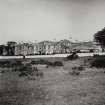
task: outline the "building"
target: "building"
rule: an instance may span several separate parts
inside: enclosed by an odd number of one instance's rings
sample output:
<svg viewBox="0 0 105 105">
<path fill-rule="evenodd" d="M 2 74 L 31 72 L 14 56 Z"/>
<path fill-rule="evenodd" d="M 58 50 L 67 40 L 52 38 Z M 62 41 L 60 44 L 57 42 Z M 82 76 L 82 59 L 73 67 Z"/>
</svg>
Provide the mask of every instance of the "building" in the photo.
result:
<svg viewBox="0 0 105 105">
<path fill-rule="evenodd" d="M 84 42 L 72 43 L 72 45 L 71 50 L 75 50 L 79 52 L 99 52 L 99 49 L 96 44 L 93 43 L 95 42 L 90 41 L 88 42 Z"/>
<path fill-rule="evenodd" d="M 39 55 L 39 47 L 38 43 L 34 43 L 32 44 L 33 46 L 34 51 L 33 49 L 34 56 L 35 55 Z"/>
<path fill-rule="evenodd" d="M 70 53 L 71 43 L 69 40 L 63 39 L 65 40 L 61 40 L 55 43 L 54 46 L 54 53 L 60 54 L 58 53 L 62 54 L 66 53 Z"/>
<path fill-rule="evenodd" d="M 56 54 L 62 54 L 60 53 L 64 54 L 65 53 L 69 53 L 70 52 L 70 48 L 71 44 L 69 40 L 62 40 L 57 42 L 49 41 L 44 41 L 37 43 L 30 44 L 28 43 L 17 44 L 15 47 L 15 55 L 29 55 L 33 54 L 36 55 L 41 55 Z"/>
<path fill-rule="evenodd" d="M 33 55 L 34 53 L 34 48 L 32 44 L 26 43 L 19 43 L 21 44 L 17 44 L 15 47 L 15 55 Z"/>
<path fill-rule="evenodd" d="M 87 42 L 70 42 L 69 40 L 63 39 L 65 40 L 56 41 L 58 42 L 48 41 L 44 41 L 37 43 L 21 43 L 17 44 L 16 42 L 12 41 L 7 42 L 7 44 L 5 45 L 0 45 L 0 55 L 7 55 L 11 56 L 16 55 L 41 55 L 56 54 L 62 54 L 69 53 L 73 51 L 86 52 L 98 52 L 102 51 L 102 47 L 101 49 L 100 44 L 96 45 L 98 44 L 91 41 Z"/>
<path fill-rule="evenodd" d="M 39 54 L 43 55 L 44 54 L 53 54 L 54 52 L 54 42 L 50 41 L 43 41 L 39 43 L 38 44 L 38 50 Z"/>
</svg>

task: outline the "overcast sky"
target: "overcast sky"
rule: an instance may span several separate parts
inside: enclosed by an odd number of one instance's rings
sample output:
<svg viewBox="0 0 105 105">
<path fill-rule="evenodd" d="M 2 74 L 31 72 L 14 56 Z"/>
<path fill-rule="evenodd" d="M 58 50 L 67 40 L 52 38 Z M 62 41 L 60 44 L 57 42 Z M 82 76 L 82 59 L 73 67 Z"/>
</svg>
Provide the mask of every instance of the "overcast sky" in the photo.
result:
<svg viewBox="0 0 105 105">
<path fill-rule="evenodd" d="M 72 40 L 79 40 L 81 41 L 92 40 L 94 33 L 95 33 L 105 27 L 105 0 L 0 0 L 0 43 L 4 43 L 9 40 L 20 41 L 31 41 L 33 42 L 37 40 L 39 41 L 46 40 L 52 40 L 56 39 L 57 40 L 64 39 L 68 39 L 72 36 Z"/>
</svg>

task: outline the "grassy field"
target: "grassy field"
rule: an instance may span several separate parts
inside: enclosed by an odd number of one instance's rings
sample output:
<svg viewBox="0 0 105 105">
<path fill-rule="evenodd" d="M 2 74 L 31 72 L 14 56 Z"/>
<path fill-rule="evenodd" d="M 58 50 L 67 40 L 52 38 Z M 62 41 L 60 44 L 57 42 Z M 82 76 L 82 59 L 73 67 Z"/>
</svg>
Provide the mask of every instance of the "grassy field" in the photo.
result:
<svg viewBox="0 0 105 105">
<path fill-rule="evenodd" d="M 37 78 L 34 80 L 29 80 L 27 77 L 27 76 L 20 77 L 18 76 L 19 72 L 14 72 L 10 69 L 12 68 L 0 68 L 0 71 L 6 71 L 0 73 L 0 105 L 105 105 L 105 78 L 104 69 L 90 68 L 88 64 L 88 58 L 80 58 L 76 60 L 71 61 L 67 61 L 63 59 L 65 58 L 46 58 L 45 60 L 54 62 L 55 61 L 61 61 L 63 62 L 63 66 L 50 66 L 46 67 L 46 65 L 42 65 L 38 64 L 33 66 L 37 66 L 38 69 L 44 73 L 43 77 Z M 80 75 L 73 75 L 71 74 L 73 67 L 79 67 L 77 66 L 82 66 L 83 68 L 83 70 L 79 70 Z M 27 59 L 27 63 L 29 61 L 31 61 L 31 59 Z"/>
</svg>

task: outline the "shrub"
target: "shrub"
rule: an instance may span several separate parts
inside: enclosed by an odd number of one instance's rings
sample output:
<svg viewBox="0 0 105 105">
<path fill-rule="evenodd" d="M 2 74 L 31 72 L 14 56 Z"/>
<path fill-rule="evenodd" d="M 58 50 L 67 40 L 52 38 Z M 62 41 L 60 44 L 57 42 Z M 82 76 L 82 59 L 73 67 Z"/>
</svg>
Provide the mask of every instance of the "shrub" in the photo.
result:
<svg viewBox="0 0 105 105">
<path fill-rule="evenodd" d="M 52 63 L 46 60 L 41 59 L 36 61 L 31 61 L 31 64 L 46 64 L 50 65 Z"/>
<path fill-rule="evenodd" d="M 49 68 L 48 64 L 47 66 L 46 64 L 46 68 Z"/>
<path fill-rule="evenodd" d="M 77 69 L 76 65 L 75 67 L 72 67 L 72 70 L 76 70 Z"/>
<path fill-rule="evenodd" d="M 71 70 L 76 70 L 81 71 L 85 69 L 83 66 L 76 66 L 71 68 L 73 69 Z"/>
<path fill-rule="evenodd" d="M 1 66 L 3 64 L 10 64 L 10 61 L 0 61 Z"/>
<path fill-rule="evenodd" d="M 20 66 L 22 65 L 22 62 L 20 61 L 13 61 L 15 62 L 11 62 L 11 65 L 12 67 L 15 66 L 13 67 Z"/>
<path fill-rule="evenodd" d="M 93 57 L 99 57 L 99 54 L 93 54 Z"/>
<path fill-rule="evenodd" d="M 49 66 L 53 66 L 53 62 L 47 62 L 48 67 Z"/>
<path fill-rule="evenodd" d="M 105 55 L 94 54 L 93 57 L 94 58 L 103 58 L 104 57 L 105 59 Z"/>
<path fill-rule="evenodd" d="M 36 77 L 34 76 L 38 77 L 42 77 L 43 76 L 43 72 L 40 71 L 37 67 L 33 67 L 30 65 L 26 65 L 22 67 L 21 67 L 19 71 L 20 72 L 19 76 L 27 76 L 31 78 Z"/>
<path fill-rule="evenodd" d="M 27 73 L 23 72 L 22 72 L 18 75 L 21 76 L 27 76 Z"/>
<path fill-rule="evenodd" d="M 72 67 L 72 69 L 69 73 L 69 74 L 74 75 L 79 75 L 81 70 L 82 72 L 85 68 L 81 65 L 80 66 L 76 66 Z"/>
<path fill-rule="evenodd" d="M 63 66 L 63 63 L 60 61 L 51 62 L 46 60 L 41 59 L 36 61 L 31 61 L 31 64 L 43 64 L 48 65 L 45 67 L 52 66 Z"/>
<path fill-rule="evenodd" d="M 33 75 L 34 70 L 32 69 L 31 65 L 26 65 L 22 67 L 21 67 L 19 71 L 20 71 L 21 74 L 26 75 Z"/>
<path fill-rule="evenodd" d="M 76 70 L 72 70 L 72 71 L 68 73 L 71 75 L 80 75 L 80 71 Z"/>
<path fill-rule="evenodd" d="M 53 64 L 53 66 L 63 66 L 63 63 L 60 61 L 55 61 Z"/>
<path fill-rule="evenodd" d="M 67 59 L 70 60 L 74 60 L 78 58 L 78 57 L 77 53 L 73 52 L 71 55 L 67 56 Z"/>
<path fill-rule="evenodd" d="M 2 69 L 0 73 L 5 73 L 4 69 L 3 71 Z"/>
<path fill-rule="evenodd" d="M 31 64 L 36 64 L 36 61 L 31 61 Z"/>
<path fill-rule="evenodd" d="M 83 66 L 79 66 L 78 69 L 80 71 L 84 70 L 85 68 Z"/>
<path fill-rule="evenodd" d="M 4 67 L 2 68 L 6 67 L 10 67 L 10 61 L 0 61 L 0 67 Z"/>
<path fill-rule="evenodd" d="M 91 67 L 104 68 L 105 68 L 105 57 L 96 57 L 96 58 L 92 60 L 94 61 L 91 61 Z"/>
<path fill-rule="evenodd" d="M 17 67 L 22 65 L 21 61 L 16 61 L 18 60 L 14 61 L 0 61 L 0 67 L 5 68 L 6 67 L 8 68 L 13 67 L 11 68 L 16 67 Z"/>
</svg>

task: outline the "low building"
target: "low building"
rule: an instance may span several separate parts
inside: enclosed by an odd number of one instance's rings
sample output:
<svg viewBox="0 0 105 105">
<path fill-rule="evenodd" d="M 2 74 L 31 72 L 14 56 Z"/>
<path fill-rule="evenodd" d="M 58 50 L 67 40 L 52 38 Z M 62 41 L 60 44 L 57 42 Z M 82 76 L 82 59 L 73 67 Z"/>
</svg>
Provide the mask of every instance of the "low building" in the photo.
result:
<svg viewBox="0 0 105 105">
<path fill-rule="evenodd" d="M 76 43 L 72 43 L 72 45 L 71 49 L 74 50 L 78 51 L 79 52 L 95 52 L 99 51 L 99 47 L 98 49 L 97 45 L 94 44 L 94 42 L 80 42 Z"/>
</svg>

